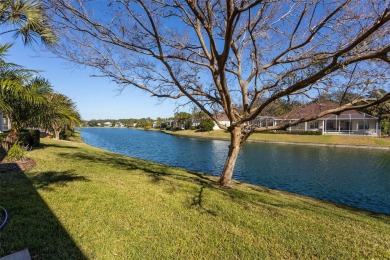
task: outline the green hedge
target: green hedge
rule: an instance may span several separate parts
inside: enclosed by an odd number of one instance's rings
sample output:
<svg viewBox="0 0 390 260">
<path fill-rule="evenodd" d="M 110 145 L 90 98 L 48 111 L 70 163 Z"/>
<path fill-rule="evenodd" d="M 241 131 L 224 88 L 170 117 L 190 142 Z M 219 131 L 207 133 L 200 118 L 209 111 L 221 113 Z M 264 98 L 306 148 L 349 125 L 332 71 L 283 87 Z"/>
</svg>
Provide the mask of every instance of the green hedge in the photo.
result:
<svg viewBox="0 0 390 260">
<path fill-rule="evenodd" d="M 275 131 L 267 131 L 261 132 L 259 133 L 276 134 L 282 134 L 299 135 L 322 135 L 322 131 L 300 131 L 296 130 L 290 131 L 277 130 Z"/>
<path fill-rule="evenodd" d="M 31 130 L 23 129 L 19 131 L 18 136 L 18 140 L 19 144 L 23 146 L 34 147 L 38 147 L 40 144 L 40 131 L 38 130 Z"/>
<path fill-rule="evenodd" d="M 213 131 L 213 129 L 214 125 L 215 125 L 213 120 L 209 119 L 204 119 L 206 120 L 202 120 L 198 126 L 201 132 L 202 131 Z"/>
<path fill-rule="evenodd" d="M 0 145 L 2 143 L 5 138 L 6 138 L 8 134 L 6 133 L 0 133 Z"/>
<path fill-rule="evenodd" d="M 59 136 L 60 140 L 69 140 L 69 138 L 72 134 L 72 131 L 68 129 L 63 130 L 61 131 Z"/>
</svg>

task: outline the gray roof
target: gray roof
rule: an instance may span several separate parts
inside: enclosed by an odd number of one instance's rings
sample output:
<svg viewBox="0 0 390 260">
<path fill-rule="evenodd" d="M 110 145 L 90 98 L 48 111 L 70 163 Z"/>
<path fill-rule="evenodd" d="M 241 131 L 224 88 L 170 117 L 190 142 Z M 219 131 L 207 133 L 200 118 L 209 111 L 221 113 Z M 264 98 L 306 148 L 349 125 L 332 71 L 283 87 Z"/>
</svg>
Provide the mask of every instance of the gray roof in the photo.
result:
<svg viewBox="0 0 390 260">
<path fill-rule="evenodd" d="M 320 113 L 327 110 L 333 109 L 338 107 L 338 104 L 328 102 L 326 103 L 313 103 L 306 106 L 305 107 L 301 107 L 294 109 L 290 112 L 278 118 L 278 120 L 297 120 L 303 117 L 312 116 L 318 115 Z M 337 119 L 374 119 L 378 119 L 375 117 L 356 110 L 348 110 L 336 115 L 337 114 L 330 114 L 323 117 L 319 118 L 320 120 Z"/>
</svg>

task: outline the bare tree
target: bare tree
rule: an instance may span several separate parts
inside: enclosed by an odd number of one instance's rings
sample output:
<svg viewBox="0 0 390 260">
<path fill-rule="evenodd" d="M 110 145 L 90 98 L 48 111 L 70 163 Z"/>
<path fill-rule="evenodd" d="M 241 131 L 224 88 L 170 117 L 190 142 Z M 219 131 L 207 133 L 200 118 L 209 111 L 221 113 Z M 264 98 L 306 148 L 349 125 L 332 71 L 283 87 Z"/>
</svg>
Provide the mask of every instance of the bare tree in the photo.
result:
<svg viewBox="0 0 390 260">
<path fill-rule="evenodd" d="M 52 19 L 58 31 L 62 33 L 62 46 L 56 50 L 62 56 L 77 63 L 97 68 L 102 76 L 109 77 L 120 85 L 139 88 L 159 98 L 183 99 L 184 103 L 190 102 L 196 105 L 220 127 L 230 133 L 231 137 L 228 155 L 219 182 L 222 186 L 229 186 L 240 147 L 251 134 L 258 131 L 284 129 L 293 125 L 319 118 L 327 114 L 368 107 L 390 99 L 389 87 L 390 49 L 390 15 L 389 2 L 382 0 L 299 0 L 295 1 L 261 0 L 140 0 L 92 1 L 48 0 L 48 6 L 52 12 Z M 355 99 L 336 108 L 281 125 L 261 128 L 248 127 L 250 122 L 275 102 L 288 98 L 306 101 L 315 100 L 317 96 L 333 92 L 354 93 Z M 367 98 L 367 93 L 379 87 L 388 92 L 380 98 Z M 219 124 L 216 114 L 225 113 L 231 123 L 229 127 Z"/>
</svg>

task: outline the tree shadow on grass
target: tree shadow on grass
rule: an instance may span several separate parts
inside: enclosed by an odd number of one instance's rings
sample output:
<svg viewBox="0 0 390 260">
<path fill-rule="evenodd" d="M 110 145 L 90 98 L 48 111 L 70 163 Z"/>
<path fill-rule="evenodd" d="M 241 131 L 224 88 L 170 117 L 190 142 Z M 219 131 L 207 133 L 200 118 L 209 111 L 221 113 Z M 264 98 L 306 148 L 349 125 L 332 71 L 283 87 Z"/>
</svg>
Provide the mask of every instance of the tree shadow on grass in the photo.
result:
<svg viewBox="0 0 390 260">
<path fill-rule="evenodd" d="M 207 213 L 213 216 L 217 216 L 218 215 L 216 211 L 211 210 L 205 207 L 203 202 L 204 194 L 204 190 L 207 188 L 211 189 L 214 186 L 207 182 L 200 180 L 200 188 L 198 192 L 192 199 L 191 207 L 193 207 L 197 209 L 201 212 Z"/>
<path fill-rule="evenodd" d="M 277 191 L 263 187 L 235 182 L 236 186 L 244 185 L 248 189 L 228 189 L 221 187 L 215 183 L 215 177 L 199 172 L 184 170 L 185 174 L 178 168 L 140 159 L 136 159 L 109 152 L 101 152 L 94 154 L 79 152 L 73 152 L 71 153 L 62 153 L 58 155 L 73 160 L 78 160 L 88 164 L 103 164 L 112 168 L 124 170 L 130 172 L 140 170 L 150 175 L 152 182 L 157 184 L 163 182 L 171 187 L 167 192 L 173 192 L 180 184 L 172 179 L 199 185 L 196 189 L 196 193 L 189 203 L 190 208 L 194 208 L 206 213 L 217 215 L 216 211 L 208 209 L 204 206 L 204 190 L 209 189 L 218 190 L 233 202 L 245 207 L 243 208 L 247 210 L 260 210 L 271 216 L 279 217 L 283 215 L 282 211 L 291 209 L 301 211 L 303 215 L 306 212 L 314 212 L 318 213 L 323 211 L 328 215 L 330 211 L 325 204 L 333 204 L 325 201 L 323 205 L 314 201 L 299 202 L 299 195 L 297 195 L 297 200 L 293 199 L 287 199 Z M 383 218 L 383 215 L 357 209 L 353 209 L 357 215 L 364 215 L 377 218 L 387 222 L 387 218 Z M 342 217 L 347 217 L 341 212 L 334 211 L 333 214 Z M 339 205 L 334 204 L 339 207 L 344 207 Z"/>
<path fill-rule="evenodd" d="M 133 171 L 140 170 L 150 175 L 152 182 L 157 184 L 163 182 L 171 186 L 178 186 L 179 184 L 171 179 L 186 181 L 192 184 L 197 184 L 196 191 L 189 203 L 189 207 L 215 216 L 217 213 L 209 209 L 206 209 L 203 202 L 205 189 L 218 189 L 223 194 L 228 197 L 231 201 L 240 205 L 250 205 L 250 207 L 261 207 L 265 208 L 274 214 L 277 214 L 278 208 L 283 207 L 294 206 L 289 204 L 287 205 L 282 202 L 267 199 L 262 193 L 270 193 L 271 191 L 267 189 L 263 190 L 257 190 L 254 194 L 243 191 L 239 189 L 228 189 L 221 187 L 215 183 L 215 179 L 212 177 L 203 173 L 188 170 L 184 170 L 186 174 L 175 170 L 175 167 L 165 165 L 140 159 L 137 159 L 107 152 L 93 154 L 78 152 L 74 152 L 70 153 L 61 153 L 59 156 L 73 160 L 78 160 L 88 164 L 103 164 L 107 166 L 131 172 Z M 169 191 L 176 189 L 174 187 Z"/>
<path fill-rule="evenodd" d="M 66 145 L 65 143 L 61 145 L 60 144 L 50 143 L 46 143 L 43 145 L 39 146 L 39 148 L 43 149 L 47 147 L 62 148 L 70 149 L 74 149 L 75 150 L 80 149 L 80 148 L 76 146 Z"/>
<path fill-rule="evenodd" d="M 72 171 L 68 170 L 68 171 L 59 172 L 53 171 L 44 172 L 40 173 L 39 174 L 32 177 L 31 180 L 36 188 L 37 189 L 53 190 L 52 186 L 67 186 L 67 183 L 77 181 L 81 181 L 85 182 L 90 180 L 84 176 L 80 176 L 76 174 Z"/>
<path fill-rule="evenodd" d="M 82 252 L 54 214 L 38 193 L 32 180 L 26 177 L 23 170 L 0 174 L 0 205 L 7 209 L 9 216 L 9 220 L 0 231 L 0 257 L 28 248 L 33 259 L 87 259 Z M 35 184 L 42 184 L 44 188 L 51 183 L 57 183 L 52 179 L 59 180 L 63 183 L 68 180 L 73 181 L 75 180 L 70 173 L 60 173 L 61 177 L 57 179 L 50 174 L 44 174 L 35 178 Z"/>
<path fill-rule="evenodd" d="M 329 213 L 329 209 L 324 205 L 329 204 L 355 211 L 357 215 L 364 215 L 388 222 L 388 218 L 383 218 L 383 214 L 379 214 L 339 205 L 334 203 L 328 202 L 323 205 L 316 202 L 299 202 L 294 199 L 289 200 L 280 195 L 278 191 L 254 185 L 242 184 L 248 186 L 248 190 L 236 189 L 227 189 L 221 187 L 215 183 L 215 178 L 204 173 L 187 170 L 182 170 L 189 174 L 184 174 L 178 168 L 140 159 L 136 159 L 108 152 L 92 154 L 79 152 L 74 152 L 70 153 L 61 153 L 60 156 L 75 160 L 83 161 L 83 163 L 92 163 L 103 164 L 107 166 L 131 172 L 137 170 L 141 170 L 150 175 L 152 182 L 157 184 L 163 182 L 172 187 L 168 192 L 173 192 L 179 183 L 171 180 L 173 179 L 198 184 L 199 188 L 190 203 L 190 208 L 195 208 L 208 213 L 215 215 L 214 211 L 205 208 L 203 204 L 204 189 L 213 189 L 218 190 L 232 201 L 240 205 L 246 205 L 245 209 L 249 210 L 258 208 L 266 212 L 271 216 L 277 216 L 282 215 L 281 210 L 288 209 L 300 210 L 303 214 L 310 211 L 318 213 L 322 211 Z M 340 212 L 334 211 L 333 215 L 340 215 L 340 217 L 347 217 Z M 235 182 L 236 186 L 242 185 L 238 182 Z M 299 194 L 297 198 L 299 201 Z"/>
<path fill-rule="evenodd" d="M 166 191 L 172 194 L 181 183 L 176 181 L 183 181 L 191 184 L 200 185 L 190 203 L 190 208 L 194 208 L 201 211 L 216 216 L 216 212 L 205 208 L 203 204 L 204 190 L 217 188 L 215 181 L 213 177 L 200 172 L 186 170 L 149 161 L 127 157 L 111 153 L 104 153 L 91 155 L 84 153 L 61 153 L 60 156 L 73 160 L 79 160 L 84 162 L 85 163 L 95 164 L 93 163 L 101 164 L 112 167 L 116 169 L 120 169 L 131 172 L 133 171 L 140 170 L 149 175 L 152 183 L 158 184 L 163 182 L 171 188 Z"/>
<path fill-rule="evenodd" d="M 372 218 L 387 224 L 390 224 L 389 218 L 385 215 L 352 207 L 331 202 L 313 198 L 305 197 L 305 196 L 288 192 L 275 190 L 264 187 L 249 184 L 245 184 L 247 188 L 251 191 L 247 191 L 238 189 L 221 189 L 222 193 L 232 201 L 240 205 L 249 205 L 249 208 L 254 207 L 265 209 L 267 210 L 269 215 L 274 216 L 281 216 L 283 215 L 282 211 L 289 210 L 299 211 L 303 214 L 312 213 L 320 215 L 327 215 L 332 214 L 332 216 L 341 219 L 347 219 L 350 221 L 358 221 L 350 214 L 346 214 L 346 212 L 335 210 L 331 210 L 330 207 L 344 209 L 356 216 L 362 216 Z M 290 198 L 286 197 L 285 194 L 290 194 Z"/>
<path fill-rule="evenodd" d="M 59 154 L 59 156 L 67 158 L 74 160 L 80 160 L 86 163 L 98 163 L 115 168 L 116 169 L 120 169 L 128 171 L 141 170 L 149 174 L 153 177 L 153 182 L 159 182 L 165 177 L 169 176 L 173 178 L 182 179 L 193 179 L 207 181 L 212 182 L 211 178 L 203 173 L 199 172 L 183 170 L 190 175 L 178 174 L 175 169 L 179 170 L 181 168 L 175 168 L 175 167 L 153 162 L 140 159 L 135 159 L 131 157 L 126 157 L 118 154 L 108 153 L 96 154 L 92 155 L 79 152 L 81 153 L 63 153 Z"/>
</svg>

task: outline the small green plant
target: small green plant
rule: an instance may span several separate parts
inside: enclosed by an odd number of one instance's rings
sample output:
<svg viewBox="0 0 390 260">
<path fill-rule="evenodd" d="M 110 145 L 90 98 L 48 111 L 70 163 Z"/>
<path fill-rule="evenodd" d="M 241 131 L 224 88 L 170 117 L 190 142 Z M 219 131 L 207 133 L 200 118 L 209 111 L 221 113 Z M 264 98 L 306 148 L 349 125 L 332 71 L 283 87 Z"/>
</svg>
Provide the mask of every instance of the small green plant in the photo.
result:
<svg viewBox="0 0 390 260">
<path fill-rule="evenodd" d="M 196 127 L 195 126 L 191 126 L 190 125 L 189 130 L 196 130 Z"/>
<path fill-rule="evenodd" d="M 14 143 L 8 152 L 6 158 L 9 161 L 19 161 L 24 160 L 25 156 L 25 152 L 20 146 L 18 142 L 17 142 L 15 143 Z"/>
</svg>

